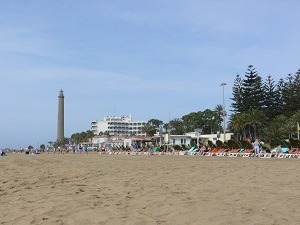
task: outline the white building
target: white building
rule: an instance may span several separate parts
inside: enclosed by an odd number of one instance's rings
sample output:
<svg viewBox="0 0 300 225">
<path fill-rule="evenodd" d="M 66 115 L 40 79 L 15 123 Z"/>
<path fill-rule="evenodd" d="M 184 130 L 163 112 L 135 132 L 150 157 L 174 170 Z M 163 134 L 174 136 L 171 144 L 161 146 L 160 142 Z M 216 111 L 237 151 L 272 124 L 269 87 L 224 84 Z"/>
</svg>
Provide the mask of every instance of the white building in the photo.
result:
<svg viewBox="0 0 300 225">
<path fill-rule="evenodd" d="M 207 141 L 212 141 L 215 145 L 216 143 L 216 141 L 219 140 L 223 142 L 224 140 L 224 136 L 223 132 L 219 137 L 218 134 L 201 134 L 197 132 L 190 132 L 188 133 L 184 134 L 188 136 L 189 136 L 193 139 L 197 141 L 195 142 L 198 143 L 198 139 L 201 143 L 207 144 L 209 142 Z M 225 135 L 225 139 L 226 141 L 231 140 L 234 133 L 226 133 Z"/>
<path fill-rule="evenodd" d="M 102 120 L 96 120 L 91 122 L 91 129 L 95 135 L 97 135 L 101 132 L 107 132 L 111 135 L 131 135 L 133 134 L 141 136 L 145 136 L 146 134 L 142 131 L 142 127 L 146 125 L 148 121 L 132 121 L 132 120 L 131 116 L 120 116 L 122 117 L 116 116 L 107 116 Z"/>
</svg>

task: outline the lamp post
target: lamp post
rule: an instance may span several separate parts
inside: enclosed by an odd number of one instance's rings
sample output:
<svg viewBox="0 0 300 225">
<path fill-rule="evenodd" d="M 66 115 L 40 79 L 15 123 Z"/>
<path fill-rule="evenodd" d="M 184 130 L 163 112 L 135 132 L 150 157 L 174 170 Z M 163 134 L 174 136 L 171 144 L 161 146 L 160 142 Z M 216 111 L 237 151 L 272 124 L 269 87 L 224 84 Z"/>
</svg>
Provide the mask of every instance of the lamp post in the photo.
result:
<svg viewBox="0 0 300 225">
<path fill-rule="evenodd" d="M 299 138 L 300 134 L 299 136 L 300 131 L 300 127 L 298 121 L 297 123 L 297 128 L 298 138 L 299 140 Z"/>
<path fill-rule="evenodd" d="M 225 143 L 226 139 L 226 120 L 225 122 L 226 117 L 225 102 L 225 95 L 224 91 L 226 84 L 227 83 L 222 83 L 221 85 L 223 88 L 223 123 L 224 135 L 223 140 Z"/>
<path fill-rule="evenodd" d="M 172 130 L 169 129 L 169 125 L 166 129 L 166 136 L 165 134 L 167 145 L 167 152 L 169 150 L 170 140 L 170 131 Z"/>
</svg>

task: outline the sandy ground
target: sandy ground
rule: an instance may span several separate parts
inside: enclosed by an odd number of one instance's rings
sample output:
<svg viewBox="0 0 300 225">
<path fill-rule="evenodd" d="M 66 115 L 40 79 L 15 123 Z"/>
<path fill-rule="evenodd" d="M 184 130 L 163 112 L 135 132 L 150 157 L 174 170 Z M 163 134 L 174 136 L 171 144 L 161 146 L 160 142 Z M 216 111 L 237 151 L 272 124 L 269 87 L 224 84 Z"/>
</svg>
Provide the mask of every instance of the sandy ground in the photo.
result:
<svg viewBox="0 0 300 225">
<path fill-rule="evenodd" d="M 259 224 L 263 225 L 270 224 L 280 225 L 289 224 L 300 224 L 300 159 L 206 157 L 196 156 L 143 156 L 121 155 L 74 154 L 62 155 L 52 153 L 37 155 L 13 154 L 0 158 L 0 224 L 24 225 L 33 224 L 94 225 L 116 225 L 120 224 L 137 225 L 159 224 L 163 225 L 204 224 Z"/>
</svg>

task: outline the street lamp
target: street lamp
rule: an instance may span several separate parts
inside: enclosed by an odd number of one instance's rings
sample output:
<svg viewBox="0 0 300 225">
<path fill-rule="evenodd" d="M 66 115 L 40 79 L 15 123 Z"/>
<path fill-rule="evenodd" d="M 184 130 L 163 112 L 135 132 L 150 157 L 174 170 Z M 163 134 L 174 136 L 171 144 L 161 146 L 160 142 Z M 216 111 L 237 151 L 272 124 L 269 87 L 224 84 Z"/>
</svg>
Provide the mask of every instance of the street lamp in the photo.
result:
<svg viewBox="0 0 300 225">
<path fill-rule="evenodd" d="M 297 123 L 297 128 L 298 138 L 299 140 L 300 127 L 298 121 Z"/>
<path fill-rule="evenodd" d="M 225 96 L 224 91 L 226 83 L 222 83 L 221 85 L 223 88 L 223 120 L 224 126 L 223 124 L 224 134 L 224 143 L 226 140 L 226 120 L 225 122 L 226 117 L 225 102 Z"/>
</svg>

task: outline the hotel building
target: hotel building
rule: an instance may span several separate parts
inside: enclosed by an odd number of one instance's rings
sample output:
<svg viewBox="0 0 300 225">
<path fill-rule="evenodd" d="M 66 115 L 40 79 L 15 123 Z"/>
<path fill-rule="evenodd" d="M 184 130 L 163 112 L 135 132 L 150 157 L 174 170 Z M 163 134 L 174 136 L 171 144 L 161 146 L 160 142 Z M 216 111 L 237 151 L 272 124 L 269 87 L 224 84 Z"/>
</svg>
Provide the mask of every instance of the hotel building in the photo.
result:
<svg viewBox="0 0 300 225">
<path fill-rule="evenodd" d="M 101 131 L 102 133 L 107 132 L 111 135 L 133 135 L 144 136 L 147 134 L 142 131 L 142 127 L 146 125 L 148 121 L 132 121 L 131 115 L 129 116 L 107 116 L 102 120 L 96 120 L 91 122 L 91 131 L 96 135 L 98 135 Z"/>
</svg>

